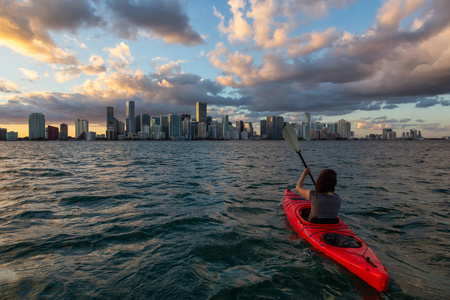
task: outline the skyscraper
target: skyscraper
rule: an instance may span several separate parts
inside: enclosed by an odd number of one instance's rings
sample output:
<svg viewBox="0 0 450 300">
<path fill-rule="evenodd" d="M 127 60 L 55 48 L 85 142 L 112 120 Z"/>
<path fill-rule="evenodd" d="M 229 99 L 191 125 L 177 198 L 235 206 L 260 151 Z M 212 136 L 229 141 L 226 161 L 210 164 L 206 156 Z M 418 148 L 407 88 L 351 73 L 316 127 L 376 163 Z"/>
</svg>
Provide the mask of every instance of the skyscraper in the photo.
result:
<svg viewBox="0 0 450 300">
<path fill-rule="evenodd" d="M 240 120 L 241 121 L 236 121 L 236 131 L 240 133 L 244 131 L 244 122 Z"/>
<path fill-rule="evenodd" d="M 61 125 L 60 123 L 60 127 L 59 138 L 62 140 L 67 140 L 68 138 L 68 125 L 64 123 L 62 123 Z"/>
<path fill-rule="evenodd" d="M 0 141 L 4 140 L 3 141 L 7 140 L 6 139 L 7 131 L 8 130 L 4 128 L 0 128 Z"/>
<path fill-rule="evenodd" d="M 89 123 L 87 120 L 83 120 L 77 119 L 75 121 L 75 138 L 79 139 L 78 138 L 84 133 L 82 132 L 89 132 Z"/>
<path fill-rule="evenodd" d="M 161 115 L 160 118 L 160 124 L 159 124 L 161 127 L 161 132 L 164 132 L 167 138 L 168 136 L 169 138 L 169 129 L 168 116 L 166 115 Z"/>
<path fill-rule="evenodd" d="M 152 125 L 150 124 L 151 122 L 151 118 L 149 114 L 144 114 L 140 115 L 140 127 L 142 132 L 144 130 L 144 126 L 148 126 Z"/>
<path fill-rule="evenodd" d="M 303 139 L 310 140 L 311 122 L 311 120 L 310 113 L 305 112 L 304 115 L 303 136 L 305 138 Z"/>
<path fill-rule="evenodd" d="M 181 136 L 182 136 L 181 127 L 181 116 L 178 114 L 169 114 L 168 118 L 169 128 L 169 138 L 177 138 Z"/>
<path fill-rule="evenodd" d="M 200 123 L 201 122 L 207 123 L 207 103 L 197 102 L 196 103 L 196 116 L 197 120 L 196 121 Z"/>
<path fill-rule="evenodd" d="M 351 122 L 346 121 L 342 119 L 338 121 L 338 133 L 341 138 L 346 139 L 350 139 L 351 137 Z"/>
<path fill-rule="evenodd" d="M 260 120 L 260 136 L 264 138 L 268 137 L 267 136 L 267 130 L 266 132 L 267 126 L 267 120 Z"/>
<path fill-rule="evenodd" d="M 244 128 L 247 133 L 248 131 L 248 137 L 253 137 L 253 126 L 252 122 L 245 122 L 245 124 Z"/>
<path fill-rule="evenodd" d="M 113 130 L 114 128 L 114 107 L 107 107 L 107 130 Z"/>
<path fill-rule="evenodd" d="M 58 127 L 56 127 L 48 125 L 47 129 L 48 135 L 47 139 L 50 140 L 58 140 L 59 138 L 59 131 Z"/>
<path fill-rule="evenodd" d="M 135 102 L 131 100 L 130 100 L 126 102 L 126 130 L 129 135 L 130 131 L 132 134 L 136 133 L 136 127 L 135 108 Z"/>
<path fill-rule="evenodd" d="M 267 138 L 270 139 L 282 139 L 282 131 L 284 123 L 284 118 L 279 116 L 267 116 L 266 119 L 266 130 Z"/>
<path fill-rule="evenodd" d="M 29 139 L 32 139 L 45 138 L 45 118 L 43 114 L 41 113 L 31 113 L 29 117 Z"/>
<path fill-rule="evenodd" d="M 230 130 L 228 129 L 229 123 L 229 116 L 225 114 L 223 114 L 222 117 L 222 137 L 225 138 L 226 136 L 226 132 Z"/>
</svg>

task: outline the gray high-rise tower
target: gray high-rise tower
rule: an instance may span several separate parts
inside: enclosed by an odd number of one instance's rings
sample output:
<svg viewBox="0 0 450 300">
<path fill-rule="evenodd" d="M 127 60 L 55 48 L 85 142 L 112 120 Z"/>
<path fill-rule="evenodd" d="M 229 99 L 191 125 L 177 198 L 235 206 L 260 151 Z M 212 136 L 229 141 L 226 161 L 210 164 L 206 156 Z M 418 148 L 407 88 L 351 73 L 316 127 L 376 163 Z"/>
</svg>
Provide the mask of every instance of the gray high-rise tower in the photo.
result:
<svg viewBox="0 0 450 300">
<path fill-rule="evenodd" d="M 207 123 L 207 103 L 197 102 L 196 103 L 196 121 L 199 122 Z"/>
<path fill-rule="evenodd" d="M 134 101 L 130 100 L 126 102 L 126 129 L 127 133 L 136 133 L 136 126 L 135 109 L 135 105 Z"/>
<path fill-rule="evenodd" d="M 43 114 L 41 113 L 31 113 L 29 117 L 29 139 L 45 138 L 45 118 Z"/>
</svg>

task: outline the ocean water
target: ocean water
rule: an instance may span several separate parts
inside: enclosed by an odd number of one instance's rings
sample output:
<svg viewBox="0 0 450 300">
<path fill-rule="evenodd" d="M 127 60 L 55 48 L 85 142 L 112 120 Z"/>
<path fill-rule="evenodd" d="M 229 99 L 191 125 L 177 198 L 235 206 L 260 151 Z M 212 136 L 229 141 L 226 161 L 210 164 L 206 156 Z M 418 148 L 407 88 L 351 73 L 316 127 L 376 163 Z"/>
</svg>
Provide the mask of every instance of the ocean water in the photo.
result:
<svg viewBox="0 0 450 300">
<path fill-rule="evenodd" d="M 450 142 L 443 141 L 301 141 L 302 154 L 315 176 L 322 168 L 334 168 L 338 174 L 337 192 L 344 199 L 340 216 L 376 253 L 388 270 L 390 277 L 389 289 L 384 293 L 379 293 L 345 269 L 316 251 L 299 237 L 289 224 L 282 207 L 282 199 L 285 188 L 294 188 L 303 168 L 299 157 L 283 141 L 97 142 L 0 142 L 0 299 L 448 299 L 450 295 L 448 281 L 450 277 Z"/>
</svg>

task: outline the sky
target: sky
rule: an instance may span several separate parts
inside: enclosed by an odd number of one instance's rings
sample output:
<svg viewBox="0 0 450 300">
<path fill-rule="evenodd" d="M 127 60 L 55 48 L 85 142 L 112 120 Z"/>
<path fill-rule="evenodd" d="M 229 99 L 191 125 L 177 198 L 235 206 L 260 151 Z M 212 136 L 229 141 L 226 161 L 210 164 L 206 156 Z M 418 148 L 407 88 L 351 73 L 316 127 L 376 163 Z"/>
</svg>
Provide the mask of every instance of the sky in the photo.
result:
<svg viewBox="0 0 450 300">
<path fill-rule="evenodd" d="M 393 128 L 398 134 L 417 128 L 425 138 L 439 138 L 450 135 L 450 5 L 448 0 L 286 0 L 250 0 L 210 1 L 206 0 L 152 1 L 128 0 L 0 0 L 0 127 L 19 132 L 19 137 L 28 136 L 28 115 L 38 111 L 45 115 L 46 125 L 58 126 L 63 122 L 69 124 L 69 135 L 74 135 L 74 119 L 88 119 L 91 131 L 104 134 L 106 121 L 106 106 L 114 106 L 117 119 L 125 121 L 126 100 L 135 100 L 137 114 L 145 113 L 156 116 L 172 113 L 191 113 L 195 118 L 195 103 L 199 101 L 208 103 L 208 114 L 214 119 L 228 113 L 230 121 L 252 122 L 259 132 L 259 121 L 267 116 L 283 116 L 287 122 L 302 122 L 304 112 L 309 112 L 315 121 L 325 122 L 350 121 L 356 137 L 363 137 L 370 133 L 381 134 L 382 128 Z"/>
</svg>

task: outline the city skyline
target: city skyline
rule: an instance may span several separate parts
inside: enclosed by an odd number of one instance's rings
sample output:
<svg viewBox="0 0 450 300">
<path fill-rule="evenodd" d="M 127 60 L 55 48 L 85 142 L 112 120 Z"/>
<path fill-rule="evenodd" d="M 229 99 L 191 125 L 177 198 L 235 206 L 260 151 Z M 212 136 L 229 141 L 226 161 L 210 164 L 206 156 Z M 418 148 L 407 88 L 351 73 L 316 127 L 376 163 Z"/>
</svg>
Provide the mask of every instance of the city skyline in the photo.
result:
<svg viewBox="0 0 450 300">
<path fill-rule="evenodd" d="M 80 118 L 88 120 L 90 129 L 99 132 L 105 127 L 104 107 L 115 107 L 115 114 L 123 121 L 126 117 L 125 101 L 132 101 L 149 115 L 167 115 L 172 112 L 195 114 L 195 102 L 208 103 L 208 115 L 216 119 L 227 113 L 231 120 L 253 122 L 258 133 L 258 121 L 266 116 L 281 116 L 288 122 L 303 122 L 303 112 L 311 112 L 312 121 L 329 122 L 341 119 L 349 120 L 357 138 L 389 128 L 401 132 L 417 129 L 426 137 L 437 138 L 450 135 L 450 90 L 448 73 L 450 69 L 450 6 L 444 1 L 421 0 L 351 1 L 230 1 L 226 2 L 194 1 L 68 1 L 38 0 L 20 1 L 10 0 L 0 4 L 0 14 L 4 21 L 0 29 L 0 51 L 2 66 L 0 73 L 0 128 L 18 132 L 20 137 L 28 136 L 28 115 L 41 112 L 49 125 L 68 124 L 69 135 L 75 135 L 73 120 Z M 140 13 L 164 18 L 139 18 Z M 52 10 L 48 13 L 44 6 Z"/>
</svg>

